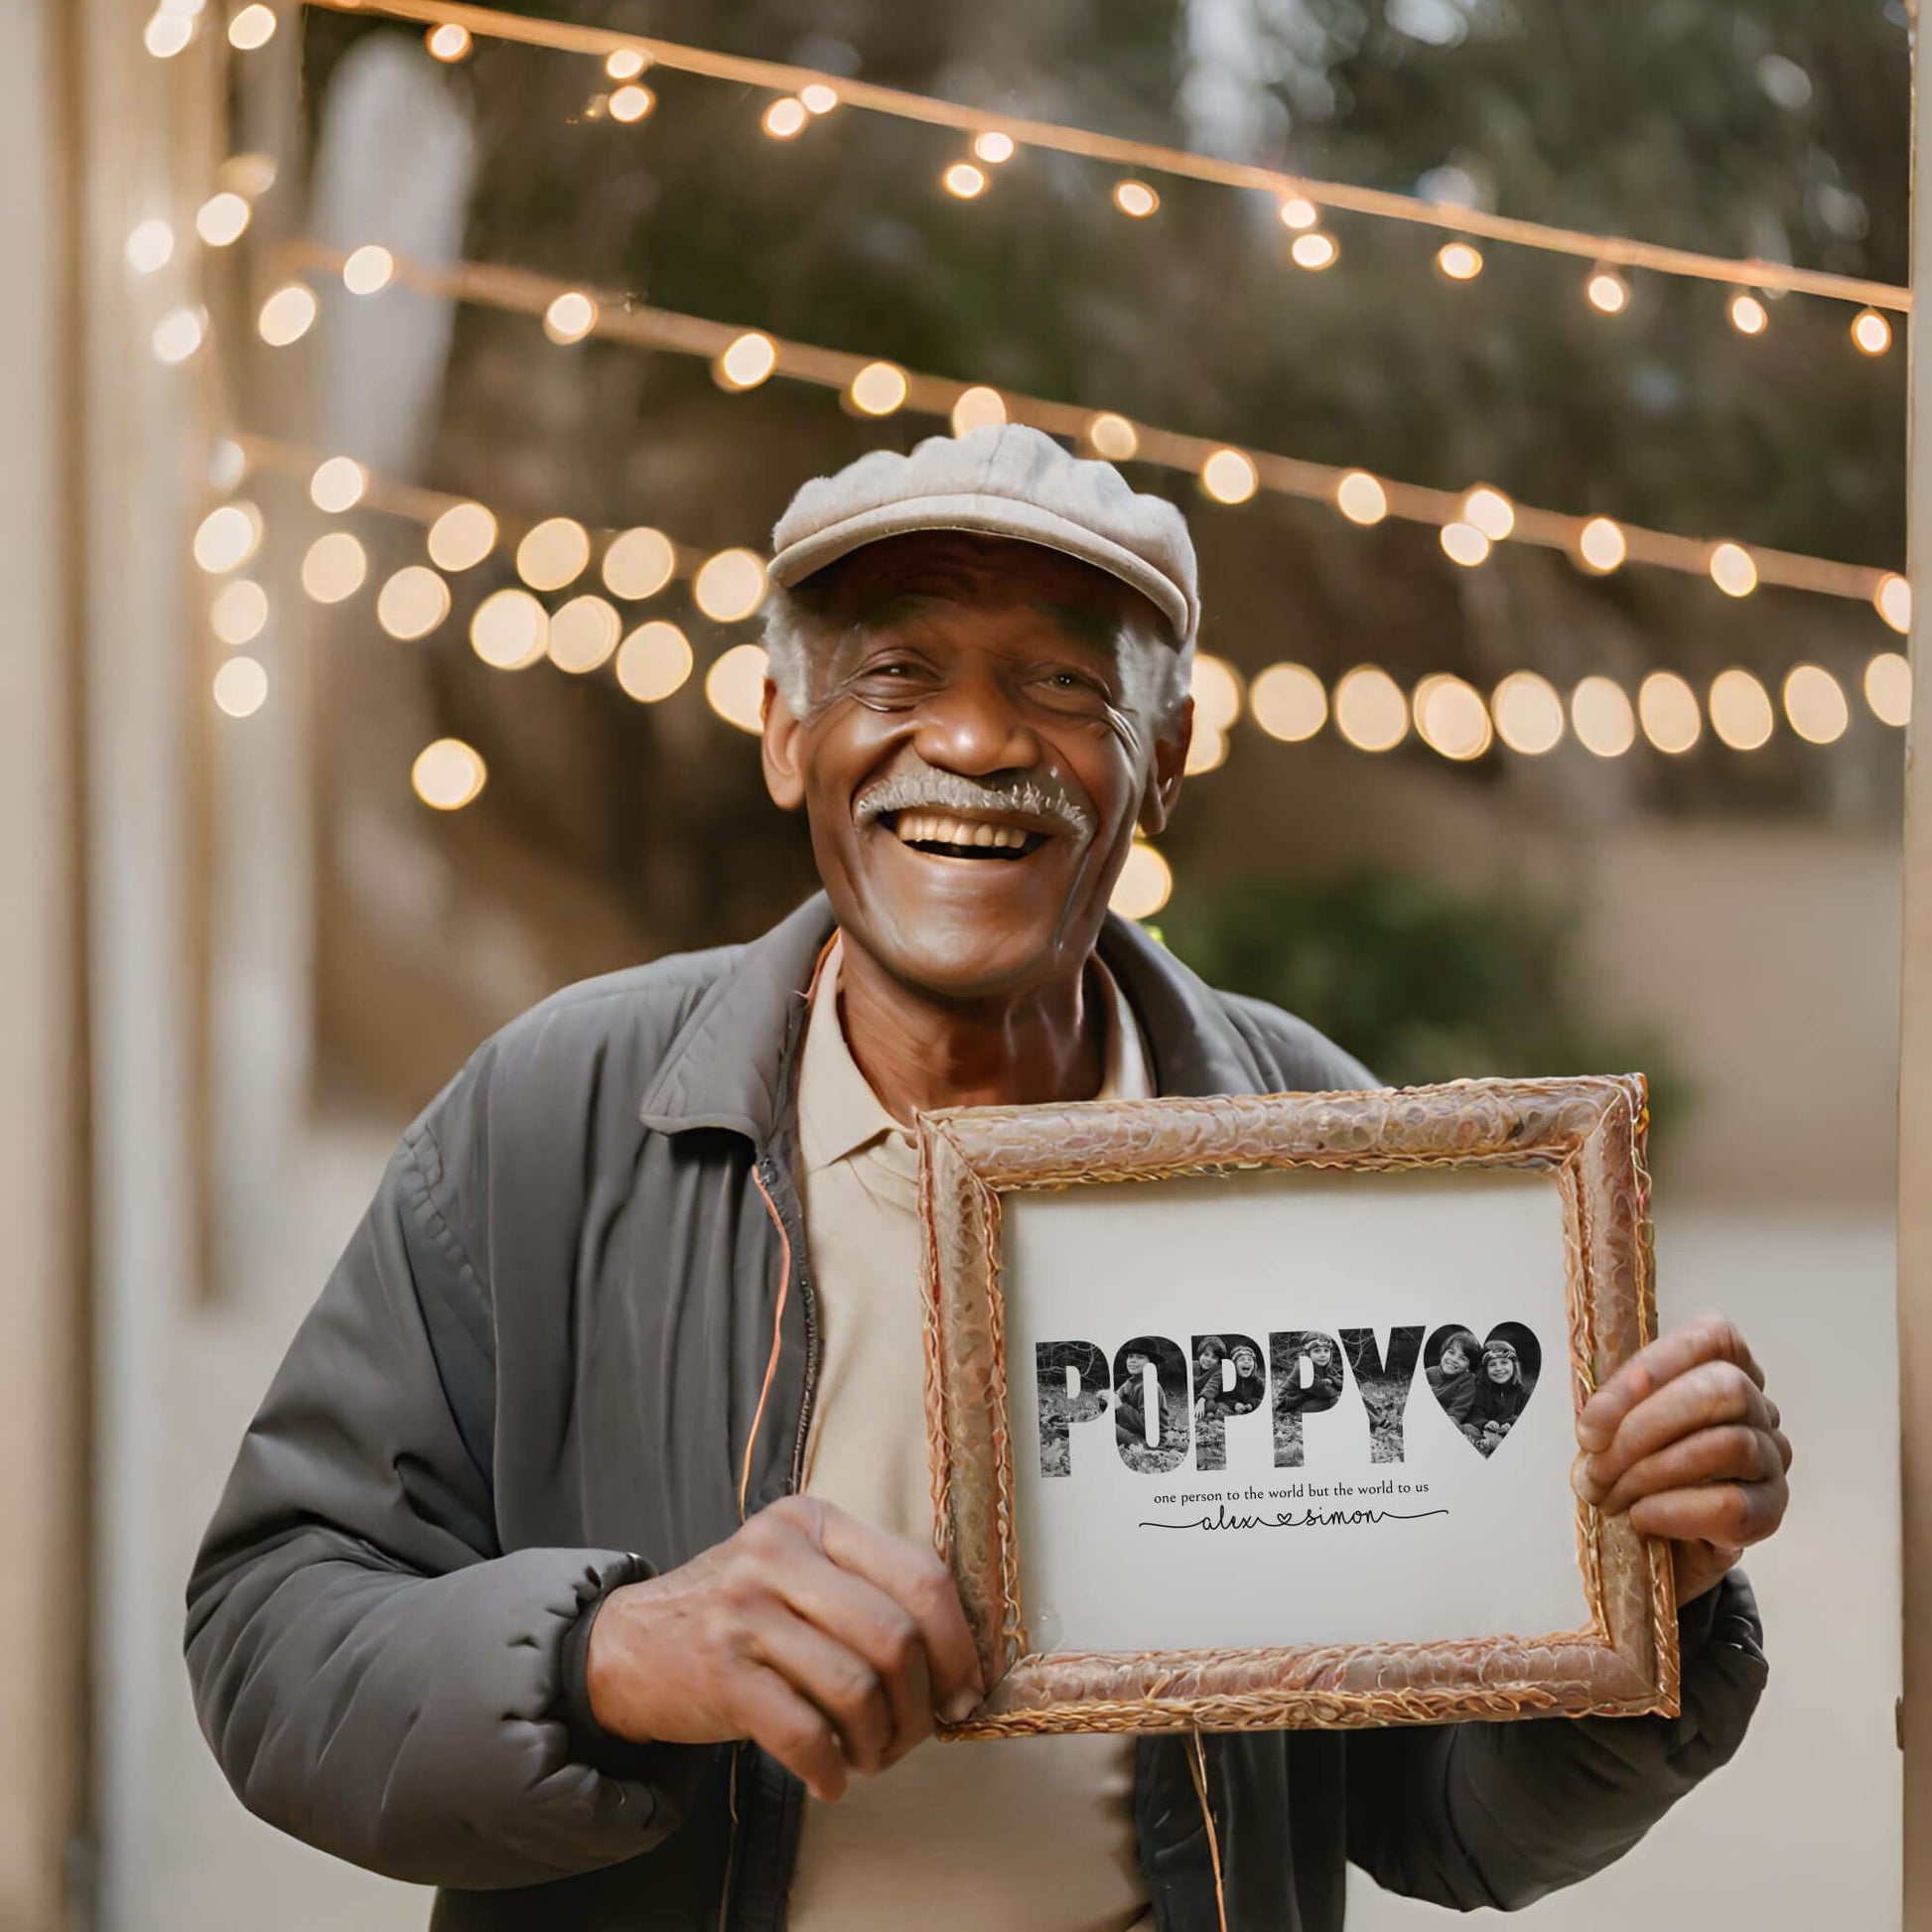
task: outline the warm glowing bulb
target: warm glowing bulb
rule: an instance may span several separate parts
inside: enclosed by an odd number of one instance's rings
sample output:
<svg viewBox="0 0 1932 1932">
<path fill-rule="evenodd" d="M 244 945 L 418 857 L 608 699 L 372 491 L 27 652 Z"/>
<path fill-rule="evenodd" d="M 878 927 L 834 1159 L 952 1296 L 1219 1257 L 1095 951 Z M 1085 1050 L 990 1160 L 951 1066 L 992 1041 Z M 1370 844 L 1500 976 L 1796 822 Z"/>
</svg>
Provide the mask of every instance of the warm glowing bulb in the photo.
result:
<svg viewBox="0 0 1932 1932">
<path fill-rule="evenodd" d="M 763 562 L 752 551 L 736 547 L 713 556 L 702 565 L 693 580 L 692 597 L 701 612 L 716 622 L 730 622 L 752 616 L 763 601 L 767 584 Z"/>
<path fill-rule="evenodd" d="M 883 416 L 894 412 L 905 402 L 909 385 L 904 371 L 892 362 L 876 361 L 861 368 L 853 378 L 847 392 L 852 406 L 861 413 L 872 416 Z"/>
<path fill-rule="evenodd" d="M 310 496 L 316 506 L 328 513 L 343 513 L 361 501 L 368 488 L 368 475 L 361 465 L 346 457 L 336 457 L 327 460 L 318 467 L 311 480 Z"/>
<path fill-rule="evenodd" d="M 1194 705 L 1194 723 L 1197 730 L 1226 733 L 1240 716 L 1243 700 L 1243 685 L 1239 674 L 1226 660 L 1208 653 L 1198 653 L 1192 670 L 1190 692 Z"/>
<path fill-rule="evenodd" d="M 1325 270 L 1338 259 L 1339 251 L 1338 244 L 1332 236 L 1318 229 L 1311 229 L 1298 235 L 1290 246 L 1290 258 L 1301 268 L 1312 271 Z"/>
<path fill-rule="evenodd" d="M 1630 291 L 1628 285 L 1620 275 L 1608 270 L 1600 270 L 1589 276 L 1585 293 L 1592 307 L 1606 315 L 1617 315 L 1628 305 Z"/>
<path fill-rule="evenodd" d="M 1758 580 L 1756 567 L 1749 553 L 1741 546 L 1733 542 L 1723 542 L 1714 547 L 1709 559 L 1708 568 L 1713 582 L 1727 596 L 1738 599 L 1747 596 L 1756 588 Z"/>
<path fill-rule="evenodd" d="M 548 637 L 548 617 L 542 605 L 526 591 L 511 588 L 497 591 L 480 604 L 471 621 L 471 644 L 477 656 L 493 668 L 510 671 L 525 669 L 544 654 Z"/>
<path fill-rule="evenodd" d="M 1282 202 L 1279 208 L 1279 218 L 1284 225 L 1294 230 L 1307 230 L 1315 226 L 1319 218 L 1319 211 L 1315 205 L 1302 197 L 1292 196 Z"/>
<path fill-rule="evenodd" d="M 237 501 L 217 506 L 203 519 L 194 538 L 193 553 L 199 568 L 211 575 L 222 575 L 237 569 L 250 560 L 259 547 L 264 532 L 260 513 L 253 503 Z"/>
<path fill-rule="evenodd" d="M 569 291 L 556 297 L 546 311 L 543 324 L 546 334 L 553 343 L 566 346 L 581 341 L 596 328 L 599 313 L 597 303 L 581 291 Z"/>
<path fill-rule="evenodd" d="M 1639 687 L 1637 710 L 1644 734 L 1656 749 L 1673 757 L 1688 752 L 1696 745 L 1702 733 L 1702 719 L 1696 693 L 1685 679 L 1669 671 L 1655 671 L 1646 676 Z"/>
<path fill-rule="evenodd" d="M 1334 716 L 1337 729 L 1347 742 L 1361 751 L 1376 753 L 1387 752 L 1401 743 L 1409 728 L 1409 706 L 1401 689 L 1385 670 L 1373 665 L 1360 665 L 1344 674 L 1334 690 Z"/>
<path fill-rule="evenodd" d="M 761 730 L 762 693 L 767 670 L 766 653 L 759 644 L 747 642 L 728 649 L 712 665 L 705 679 L 705 696 L 713 711 L 727 722 L 748 733 L 757 734 Z"/>
<path fill-rule="evenodd" d="M 1888 651 L 1874 654 L 1864 671 L 1863 688 L 1866 701 L 1874 716 L 1886 725 L 1902 728 L 1910 721 L 1912 678 L 1909 660 L 1901 653 Z"/>
<path fill-rule="evenodd" d="M 1769 316 L 1764 304 L 1756 297 L 1747 293 L 1739 293 L 1732 298 L 1728 306 L 1728 313 L 1731 324 L 1741 335 L 1754 336 L 1762 334 L 1768 325 Z"/>
<path fill-rule="evenodd" d="M 207 337 L 207 318 L 198 308 L 182 306 L 168 311 L 159 318 L 152 332 L 151 341 L 154 355 L 165 364 L 174 365 L 185 361 L 195 354 Z"/>
<path fill-rule="evenodd" d="M 1512 752 L 1532 757 L 1545 755 L 1561 741 L 1566 726 L 1562 698 L 1552 684 L 1538 673 L 1525 671 L 1508 674 L 1500 680 L 1491 696 L 1491 712 L 1498 737 Z"/>
<path fill-rule="evenodd" d="M 378 244 L 371 243 L 359 246 L 346 257 L 342 271 L 344 283 L 348 292 L 360 296 L 378 293 L 389 285 L 395 275 L 395 260 L 390 250 Z"/>
<path fill-rule="evenodd" d="M 1484 563 L 1490 552 L 1490 539 L 1471 523 L 1455 520 L 1445 525 L 1440 532 L 1441 548 L 1452 561 L 1463 567 L 1472 568 Z"/>
<path fill-rule="evenodd" d="M 714 366 L 714 374 L 721 386 L 734 390 L 746 390 L 759 385 L 774 372 L 778 357 L 776 345 L 770 338 L 759 332 L 749 332 L 736 338 L 720 354 Z"/>
<path fill-rule="evenodd" d="M 655 703 L 671 695 L 688 680 L 695 658 L 684 632 L 675 623 L 655 620 L 640 626 L 624 639 L 617 654 L 616 675 L 620 687 L 637 703 Z"/>
<path fill-rule="evenodd" d="M 970 163 L 956 162 L 945 169 L 941 181 L 948 193 L 959 199 L 972 200 L 982 194 L 987 186 L 987 178 L 982 169 Z"/>
<path fill-rule="evenodd" d="M 194 36 L 193 19 L 163 10 L 157 12 L 147 23 L 143 37 L 145 49 L 157 59 L 170 59 L 184 51 Z"/>
<path fill-rule="evenodd" d="M 1227 735 L 1221 730 L 1208 728 L 1196 721 L 1189 742 L 1183 764 L 1184 776 L 1198 776 L 1217 769 L 1225 762 L 1230 749 Z"/>
<path fill-rule="evenodd" d="M 1502 541 L 1510 535 L 1515 523 L 1515 512 L 1512 504 L 1502 492 L 1486 485 L 1473 488 L 1464 496 L 1461 506 L 1462 520 L 1472 525 L 1493 542 Z"/>
<path fill-rule="evenodd" d="M 263 304 L 258 317 L 258 331 L 263 341 L 271 346 L 289 346 L 306 335 L 317 319 L 319 307 L 314 291 L 306 283 L 290 283 L 274 292 Z"/>
<path fill-rule="evenodd" d="M 1255 679 L 1249 694 L 1249 709 L 1256 723 L 1270 736 L 1284 743 L 1302 743 L 1319 732 L 1328 714 L 1327 696 L 1321 680 L 1306 667 L 1295 663 L 1277 663 L 1262 671 Z"/>
<path fill-rule="evenodd" d="M 801 88 L 798 97 L 800 102 L 811 115 L 820 116 L 830 112 L 838 105 L 839 95 L 833 86 L 824 82 L 812 82 Z"/>
<path fill-rule="evenodd" d="M 602 666 L 617 648 L 622 633 L 622 622 L 616 609 L 602 597 L 586 593 L 570 600 L 551 618 L 548 650 L 552 662 L 568 673 L 585 674 Z"/>
<path fill-rule="evenodd" d="M 1865 354 L 1874 356 L 1884 353 L 1890 345 L 1892 333 L 1889 323 L 1883 315 L 1874 310 L 1867 309 L 1858 314 L 1851 327 L 1851 334 L 1856 346 Z"/>
<path fill-rule="evenodd" d="M 1259 482 L 1257 469 L 1253 460 L 1241 450 L 1222 448 L 1212 452 L 1201 465 L 1200 480 L 1204 491 L 1215 500 L 1227 504 L 1238 504 L 1249 500 L 1256 492 Z"/>
<path fill-rule="evenodd" d="M 1578 741 L 1596 757 L 1606 759 L 1622 756 L 1635 743 L 1636 723 L 1630 701 L 1620 685 L 1605 676 L 1586 676 L 1573 691 L 1571 702 L 1571 724 Z"/>
<path fill-rule="evenodd" d="M 1880 581 L 1873 595 L 1873 606 L 1887 625 L 1901 634 L 1909 632 L 1912 617 L 1912 594 L 1909 582 L 1897 573 L 1887 573 Z"/>
<path fill-rule="evenodd" d="M 1336 486 L 1335 495 L 1337 506 L 1348 519 L 1360 525 L 1373 525 L 1388 515 L 1389 505 L 1386 490 L 1377 479 L 1365 472 L 1355 471 L 1342 476 Z"/>
<path fill-rule="evenodd" d="M 989 165 L 1000 165 L 1011 159 L 1017 149 L 1013 138 L 1001 130 L 987 130 L 976 136 L 972 145 L 976 158 Z"/>
<path fill-rule="evenodd" d="M 1622 529 L 1613 519 L 1603 516 L 1589 518 L 1582 527 L 1578 537 L 1578 551 L 1583 562 L 1591 570 L 1603 575 L 1616 570 L 1624 561 L 1627 554 L 1627 543 Z"/>
<path fill-rule="evenodd" d="M 306 593 L 319 604 L 332 605 L 345 601 L 359 590 L 367 577 L 367 554 L 356 537 L 345 531 L 334 531 L 318 539 L 307 551 L 301 569 L 301 582 Z"/>
<path fill-rule="evenodd" d="M 249 224 L 252 212 L 249 203 L 239 194 L 223 192 L 215 195 L 201 206 L 196 218 L 197 231 L 203 241 L 210 247 L 225 247 L 238 240 Z"/>
<path fill-rule="evenodd" d="M 1480 275 L 1484 264 L 1482 255 L 1474 246 L 1464 241 L 1451 241 L 1444 245 L 1438 252 L 1437 259 L 1438 266 L 1447 277 L 1459 281 L 1468 281 Z"/>
<path fill-rule="evenodd" d="M 446 23 L 430 29 L 426 35 L 425 44 L 432 57 L 445 64 L 455 64 L 465 59 L 472 50 L 472 37 L 466 29 L 456 23 Z"/>
<path fill-rule="evenodd" d="M 804 127 L 810 117 L 803 103 L 795 97 L 785 96 L 771 103 L 763 114 L 761 126 L 766 135 L 774 139 L 787 140 L 796 136 Z"/>
<path fill-rule="evenodd" d="M 1117 462 L 1130 460 L 1138 453 L 1138 432 L 1129 419 L 1112 412 L 1099 412 L 1090 418 L 1085 429 L 1086 440 L 1096 454 L 1110 461 Z"/>
<path fill-rule="evenodd" d="M 1712 684 L 1708 699 L 1708 710 L 1713 733 L 1725 744 L 1734 750 L 1753 751 L 1768 742 L 1776 722 L 1769 697 L 1760 681 L 1748 671 L 1733 667 L 1719 674 Z"/>
<path fill-rule="evenodd" d="M 250 4 L 242 8 L 231 20 L 228 30 L 229 43 L 239 51 L 253 51 L 267 44 L 277 30 L 277 17 L 271 8 L 262 4 Z"/>
<path fill-rule="evenodd" d="M 439 516 L 427 532 L 426 547 L 431 560 L 442 570 L 456 572 L 470 569 L 487 557 L 495 546 L 499 529 L 495 517 L 486 507 L 474 501 L 456 504 Z"/>
<path fill-rule="evenodd" d="M 212 683 L 212 696 L 217 707 L 231 718 L 245 718 L 260 710 L 269 692 L 266 671 L 256 659 L 241 654 L 226 659 L 216 671 Z"/>
<path fill-rule="evenodd" d="M 217 167 L 214 184 L 219 188 L 241 195 L 252 202 L 269 192 L 278 178 L 278 163 L 273 155 L 260 151 L 245 151 L 231 155 Z"/>
<path fill-rule="evenodd" d="M 269 600 L 262 586 L 248 579 L 235 579 L 226 584 L 213 600 L 209 613 L 210 628 L 218 640 L 228 646 L 237 647 L 253 641 L 265 627 L 270 614 Z"/>
<path fill-rule="evenodd" d="M 659 593 L 672 578 L 676 562 L 674 547 L 663 533 L 651 527 L 638 527 L 624 531 L 612 541 L 602 563 L 603 582 L 613 595 L 627 602 L 643 601 Z"/>
<path fill-rule="evenodd" d="M 1126 180 L 1115 185 L 1112 197 L 1114 204 L 1120 211 L 1134 218 L 1144 218 L 1153 214 L 1160 207 L 1160 197 L 1150 186 L 1137 180 Z"/>
<path fill-rule="evenodd" d="M 1489 712 L 1480 694 L 1464 680 L 1449 674 L 1437 674 L 1424 679 L 1413 694 L 1412 704 L 1418 736 L 1441 756 L 1455 761 L 1468 761 L 1483 756 L 1494 740 Z"/>
<path fill-rule="evenodd" d="M 1789 673 L 1783 687 L 1784 709 L 1794 732 L 1808 742 L 1824 746 L 1836 742 L 1847 730 L 1850 719 L 1849 707 L 1840 683 L 1829 671 L 1815 664 L 1800 664 Z"/>
<path fill-rule="evenodd" d="M 487 774 L 483 759 L 470 745 L 458 739 L 446 738 L 432 742 L 414 759 L 411 770 L 411 784 L 418 798 L 436 810 L 453 811 L 467 806 L 483 790 Z"/>
<path fill-rule="evenodd" d="M 614 51 L 605 62 L 605 71 L 612 80 L 621 82 L 632 81 L 644 72 L 650 64 L 648 56 L 641 50 L 625 48 Z"/>
<path fill-rule="evenodd" d="M 963 436 L 978 428 L 1006 423 L 1008 419 L 1005 402 L 998 390 L 984 385 L 977 385 L 963 390 L 953 405 L 950 420 L 954 436 Z"/>
<path fill-rule="evenodd" d="M 582 524 L 568 517 L 553 517 L 540 522 L 528 531 L 517 548 L 515 561 L 518 575 L 533 591 L 554 592 L 574 582 L 587 567 L 591 554 L 591 538 Z"/>
<path fill-rule="evenodd" d="M 1123 918 L 1146 919 L 1159 912 L 1168 901 L 1173 886 L 1172 870 L 1163 855 L 1150 845 L 1136 839 L 1117 879 L 1110 897 L 1110 908 Z"/>
<path fill-rule="evenodd" d="M 404 642 L 417 640 L 439 627 L 450 614 L 453 599 L 447 582 L 435 571 L 423 565 L 409 565 L 390 575 L 377 594 L 376 613 L 378 623 L 386 633 Z"/>
<path fill-rule="evenodd" d="M 627 84 L 617 89 L 610 98 L 609 109 L 612 118 L 622 124 L 634 124 L 648 116 L 655 104 L 654 96 L 650 89 L 639 85 Z"/>
<path fill-rule="evenodd" d="M 143 275 L 157 272 L 173 258 L 175 239 L 170 223 L 158 218 L 151 218 L 140 223 L 130 232 L 125 245 L 126 258 L 132 270 Z"/>
</svg>

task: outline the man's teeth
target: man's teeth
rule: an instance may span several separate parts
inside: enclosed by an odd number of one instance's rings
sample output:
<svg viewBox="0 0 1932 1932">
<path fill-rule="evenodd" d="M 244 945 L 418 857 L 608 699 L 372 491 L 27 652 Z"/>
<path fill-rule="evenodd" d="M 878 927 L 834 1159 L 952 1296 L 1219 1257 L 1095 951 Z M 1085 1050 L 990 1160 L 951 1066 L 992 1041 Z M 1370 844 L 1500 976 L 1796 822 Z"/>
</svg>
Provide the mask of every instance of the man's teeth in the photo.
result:
<svg viewBox="0 0 1932 1932">
<path fill-rule="evenodd" d="M 930 843 L 966 847 L 1017 849 L 1024 847 L 1031 835 L 1022 828 L 989 823 L 965 821 L 928 812 L 902 811 L 897 816 L 895 829 L 898 838 L 905 843 Z"/>
</svg>

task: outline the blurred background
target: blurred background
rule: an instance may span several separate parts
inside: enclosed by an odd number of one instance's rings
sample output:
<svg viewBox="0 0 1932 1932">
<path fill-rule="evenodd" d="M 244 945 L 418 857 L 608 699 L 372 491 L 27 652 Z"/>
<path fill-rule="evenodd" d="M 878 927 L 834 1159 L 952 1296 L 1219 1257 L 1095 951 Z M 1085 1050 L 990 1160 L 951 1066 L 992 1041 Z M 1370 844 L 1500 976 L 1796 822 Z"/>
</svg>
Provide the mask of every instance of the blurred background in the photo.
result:
<svg viewBox="0 0 1932 1932">
<path fill-rule="evenodd" d="M 490 1030 L 573 978 L 760 931 L 813 888 L 807 841 L 764 800 L 754 742 L 763 556 L 774 517 L 803 479 L 959 423 L 1035 421 L 1188 511 L 1203 568 L 1202 742 L 1177 819 L 1130 868 L 1119 902 L 1210 978 L 1297 1009 L 1392 1080 L 1643 1068 L 1653 1079 L 1660 1297 L 1666 1320 L 1717 1302 L 1751 1334 L 1800 1449 L 1789 1528 L 1749 1566 L 1765 1607 L 1773 1683 L 1743 1755 L 1611 1873 L 1525 1915 L 1533 1927 L 1896 1925 L 1898 1585 L 1892 1211 L 1906 626 L 1904 442 L 1910 21 L 1901 0 L 1009 0 L 915 8 L 860 0 L 579 0 L 500 15 L 410 0 L 9 0 L 0 8 L 6 644 L 0 647 L 1 1184 L 15 1238 L 1 1366 L 0 1927 L 420 1926 L 428 1897 L 329 1863 L 246 1817 L 199 1740 L 178 1656 L 183 1582 L 242 1428 L 407 1122 Z M 1361 1882 L 1350 1925 L 1397 1929 L 1429 1916 Z M 1755 267 L 1681 270 L 1624 238 Z"/>
</svg>

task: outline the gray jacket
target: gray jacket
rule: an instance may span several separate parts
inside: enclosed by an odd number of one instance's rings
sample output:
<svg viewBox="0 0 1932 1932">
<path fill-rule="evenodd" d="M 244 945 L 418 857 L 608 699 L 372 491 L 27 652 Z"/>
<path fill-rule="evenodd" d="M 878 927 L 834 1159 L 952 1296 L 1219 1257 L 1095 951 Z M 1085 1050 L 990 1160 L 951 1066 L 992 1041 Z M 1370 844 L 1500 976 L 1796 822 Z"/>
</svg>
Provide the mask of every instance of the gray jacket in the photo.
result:
<svg viewBox="0 0 1932 1932">
<path fill-rule="evenodd" d="M 794 1487 L 818 1361 L 814 1307 L 795 1192 L 793 1077 L 810 974 L 832 922 L 821 897 L 752 945 L 667 959 L 564 991 L 492 1037 L 403 1137 L 376 1199 L 299 1333 L 245 1441 L 188 1587 L 187 1655 L 201 1722 L 228 1779 L 251 1811 L 315 1846 L 397 1878 L 440 1887 L 433 1926 L 625 1932 L 778 1932 L 803 1803 L 800 1786 L 755 1746 L 629 1746 L 597 1731 L 582 1697 L 584 1611 L 615 1586 L 682 1564 L 738 1528 L 740 1469 L 770 1351 L 784 1225 L 793 1261 L 770 1399 L 750 1456 L 749 1509 Z M 1738 1744 L 1766 1675 L 1748 1588 L 1735 1577 L 1686 1611 L 1682 1718 L 1209 1736 L 1205 1755 L 1231 1927 L 1330 1932 L 1342 1924 L 1345 1860 L 1386 1886 L 1451 1906 L 1520 1905 L 1609 1863 Z M 1134 927 L 1110 919 L 1100 946 L 1144 1024 L 1162 1093 L 1255 1092 L 1370 1084 L 1362 1068 L 1303 1024 L 1257 1002 L 1213 992 Z M 1139 1744 L 1135 1812 L 1141 1858 L 1163 1932 L 1210 1932 L 1218 1924 L 1210 1851 L 1182 1740 L 1151 1735 Z"/>
</svg>

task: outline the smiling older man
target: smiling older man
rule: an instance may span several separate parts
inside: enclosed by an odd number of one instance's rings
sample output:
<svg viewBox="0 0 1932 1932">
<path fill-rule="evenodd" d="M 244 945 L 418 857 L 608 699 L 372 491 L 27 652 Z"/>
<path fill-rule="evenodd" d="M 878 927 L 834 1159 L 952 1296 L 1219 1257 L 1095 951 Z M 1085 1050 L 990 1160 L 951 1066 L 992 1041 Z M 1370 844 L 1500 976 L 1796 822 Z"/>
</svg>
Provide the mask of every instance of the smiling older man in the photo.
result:
<svg viewBox="0 0 1932 1932">
<path fill-rule="evenodd" d="M 1209 1737 L 1199 1788 L 1180 1739 L 1069 1736 L 918 1748 L 985 1689 L 951 1581 L 935 1559 L 924 1446 L 912 1117 L 929 1106 L 1360 1086 L 1366 1072 L 1307 1027 L 1257 1002 L 1212 992 L 1106 905 L 1136 830 L 1163 827 L 1184 771 L 1196 600 L 1193 554 L 1179 513 L 1031 430 L 1000 427 L 866 459 L 802 489 L 777 529 L 763 765 L 776 803 L 806 812 L 825 894 L 750 946 L 661 961 L 560 994 L 489 1041 L 413 1127 L 251 1429 L 190 1586 L 189 1658 L 204 1725 L 235 1789 L 259 1814 L 337 1855 L 442 1890 L 433 1922 L 443 1928 L 1083 1932 L 1340 1926 L 1347 1859 L 1387 1885 L 1451 1906 L 1518 1905 L 1612 1861 L 1738 1743 L 1765 1676 L 1754 1606 L 1733 1562 L 1782 1518 L 1789 1450 L 1744 1342 L 1716 1315 L 1663 1337 L 1594 1397 L 1580 1419 L 1579 1491 L 1676 1545 L 1685 1660 L 1681 1719 Z"/>
</svg>

